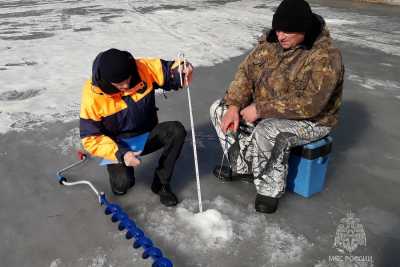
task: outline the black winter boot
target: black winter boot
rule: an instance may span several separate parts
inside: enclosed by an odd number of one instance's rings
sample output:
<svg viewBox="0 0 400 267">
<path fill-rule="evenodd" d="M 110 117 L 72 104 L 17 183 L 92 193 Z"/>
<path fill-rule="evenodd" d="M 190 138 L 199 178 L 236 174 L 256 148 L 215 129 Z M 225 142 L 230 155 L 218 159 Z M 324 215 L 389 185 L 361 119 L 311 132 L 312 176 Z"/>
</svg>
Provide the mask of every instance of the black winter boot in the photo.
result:
<svg viewBox="0 0 400 267">
<path fill-rule="evenodd" d="M 107 170 L 109 175 L 109 179 L 112 192 L 116 195 L 123 195 L 127 193 L 128 189 L 129 189 L 134 186 L 135 182 L 134 169 L 133 167 L 128 167 L 122 164 L 110 164 L 108 165 L 107 166 Z"/>
<path fill-rule="evenodd" d="M 278 198 L 274 198 L 258 194 L 257 195 L 255 201 L 255 209 L 257 212 L 266 213 L 274 213 L 277 209 L 278 204 L 279 200 Z"/>
<path fill-rule="evenodd" d="M 173 192 L 172 192 L 169 184 L 161 184 L 159 177 L 155 177 L 152 183 L 151 188 L 152 192 L 159 195 L 160 197 L 160 202 L 164 205 L 168 207 L 172 206 L 176 206 L 178 202 L 177 198 Z"/>
<path fill-rule="evenodd" d="M 241 181 L 249 183 L 253 183 L 254 178 L 252 174 L 241 174 L 233 172 L 231 168 L 228 166 L 222 165 L 216 165 L 213 170 L 213 174 L 220 180 L 224 182 Z"/>
</svg>

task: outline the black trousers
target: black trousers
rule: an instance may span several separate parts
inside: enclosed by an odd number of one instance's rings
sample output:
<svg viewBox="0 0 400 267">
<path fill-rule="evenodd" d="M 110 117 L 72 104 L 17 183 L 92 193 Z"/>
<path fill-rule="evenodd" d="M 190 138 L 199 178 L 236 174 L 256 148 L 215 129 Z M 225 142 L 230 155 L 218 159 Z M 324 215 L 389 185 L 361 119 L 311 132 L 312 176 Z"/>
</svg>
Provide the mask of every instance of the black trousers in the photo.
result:
<svg viewBox="0 0 400 267">
<path fill-rule="evenodd" d="M 155 127 L 150 133 L 141 155 L 146 155 L 156 151 L 162 148 L 163 150 L 154 175 L 154 179 L 159 179 L 162 184 L 168 184 L 171 180 L 176 161 L 180 154 L 183 146 L 186 135 L 186 131 L 183 125 L 177 121 L 168 121 L 159 123 Z M 128 167 L 123 164 L 112 164 L 107 166 L 107 170 L 110 176 L 110 184 L 114 191 L 125 193 L 134 183 L 134 174 L 133 167 Z"/>
</svg>

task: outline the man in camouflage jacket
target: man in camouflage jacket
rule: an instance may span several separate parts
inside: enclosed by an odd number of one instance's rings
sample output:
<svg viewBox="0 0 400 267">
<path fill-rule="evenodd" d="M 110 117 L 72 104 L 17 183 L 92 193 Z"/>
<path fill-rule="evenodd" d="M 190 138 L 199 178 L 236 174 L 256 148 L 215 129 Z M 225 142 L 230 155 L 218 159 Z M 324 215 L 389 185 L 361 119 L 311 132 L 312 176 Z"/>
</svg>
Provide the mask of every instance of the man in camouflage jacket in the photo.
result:
<svg viewBox="0 0 400 267">
<path fill-rule="evenodd" d="M 303 0 L 284 0 L 278 7 L 273 17 L 272 29 L 262 37 L 257 45 L 241 64 L 223 99 L 215 101 L 210 109 L 211 118 L 220 140 L 224 152 L 228 157 L 230 166 L 215 166 L 214 173 L 217 177 L 225 181 L 230 181 L 238 178 L 253 182 L 257 190 L 255 209 L 260 212 L 271 213 L 276 211 L 279 199 L 285 191 L 289 155 L 291 147 L 308 143 L 326 136 L 337 123 L 341 100 L 344 68 L 339 50 L 333 47 L 329 32 L 322 17 L 312 12 L 308 3 Z"/>
</svg>

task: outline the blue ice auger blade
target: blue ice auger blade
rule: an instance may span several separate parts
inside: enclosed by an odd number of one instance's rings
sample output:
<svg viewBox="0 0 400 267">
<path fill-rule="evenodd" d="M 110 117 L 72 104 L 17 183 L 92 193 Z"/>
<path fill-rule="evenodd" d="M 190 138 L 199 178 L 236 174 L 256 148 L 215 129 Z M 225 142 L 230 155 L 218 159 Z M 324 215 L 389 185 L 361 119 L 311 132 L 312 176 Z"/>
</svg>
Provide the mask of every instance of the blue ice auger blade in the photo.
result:
<svg viewBox="0 0 400 267">
<path fill-rule="evenodd" d="M 131 239 L 132 237 L 136 240 L 142 238 L 144 235 L 144 233 L 140 228 L 136 227 L 137 228 L 130 230 L 132 231 L 127 232 L 126 235 L 127 239 Z"/>
<path fill-rule="evenodd" d="M 111 218 L 113 222 L 122 222 L 120 221 L 124 220 L 128 218 L 128 215 L 122 211 L 122 208 L 121 211 L 116 213 L 113 213 L 112 217 Z"/>
<path fill-rule="evenodd" d="M 101 205 L 105 207 L 104 211 L 106 215 L 110 215 L 112 222 L 117 223 L 118 221 L 118 229 L 122 231 L 126 230 L 126 238 L 130 239 L 134 238 L 133 248 L 138 248 L 142 247 L 144 250 L 142 256 L 145 260 L 149 258 L 153 260 L 152 267 L 173 267 L 172 262 L 168 259 L 163 257 L 163 255 L 160 249 L 154 246 L 152 240 L 144 234 L 144 232 L 128 216 L 119 205 L 111 203 L 107 200 L 104 193 L 99 193 L 90 181 L 83 181 L 67 182 L 66 178 L 61 174 L 86 161 L 88 157 L 82 153 L 78 162 L 72 164 L 57 172 L 57 178 L 60 184 L 70 186 L 84 184 L 89 186 L 97 196 Z"/>
<path fill-rule="evenodd" d="M 153 247 L 153 243 L 148 237 L 144 236 L 142 237 L 138 239 L 137 238 L 133 245 L 134 248 L 137 249 L 141 247 L 143 247 L 145 249 L 151 247 Z"/>
<path fill-rule="evenodd" d="M 171 261 L 163 256 L 163 254 L 161 250 L 153 245 L 153 241 L 148 237 L 144 233 L 126 213 L 122 209 L 119 205 L 108 202 L 103 192 L 100 197 L 100 203 L 105 206 L 105 215 L 111 215 L 111 220 L 115 223 L 119 222 L 118 227 L 119 230 L 122 231 L 126 230 L 126 239 L 134 239 L 133 246 L 136 249 L 141 248 L 145 249 L 142 255 L 143 260 L 149 258 L 153 260 L 152 267 L 174 267 Z"/>
<path fill-rule="evenodd" d="M 149 247 L 148 249 L 147 247 L 143 253 L 142 257 L 145 259 L 147 259 L 148 257 L 157 258 L 155 259 L 160 258 L 163 256 L 161 250 L 155 247 Z"/>
<path fill-rule="evenodd" d="M 134 227 L 132 226 L 136 227 L 135 223 L 131 220 L 130 220 L 128 216 L 127 217 L 121 220 L 120 221 L 120 225 L 119 223 L 118 228 L 121 232 L 122 231 L 126 229 Z"/>
<path fill-rule="evenodd" d="M 173 267 L 173 265 L 171 261 L 166 258 L 162 257 L 154 261 L 154 264 L 153 262 L 152 267 Z"/>
<path fill-rule="evenodd" d="M 126 226 L 126 234 L 125 236 L 127 240 L 131 239 L 133 236 L 133 232 L 136 231 L 137 227 L 135 223 L 132 221 L 130 221 L 130 224 Z"/>
<path fill-rule="evenodd" d="M 105 214 L 107 214 L 105 215 L 114 214 L 120 211 L 121 209 L 118 205 L 112 204 L 108 205 L 107 205 L 105 210 Z"/>
</svg>

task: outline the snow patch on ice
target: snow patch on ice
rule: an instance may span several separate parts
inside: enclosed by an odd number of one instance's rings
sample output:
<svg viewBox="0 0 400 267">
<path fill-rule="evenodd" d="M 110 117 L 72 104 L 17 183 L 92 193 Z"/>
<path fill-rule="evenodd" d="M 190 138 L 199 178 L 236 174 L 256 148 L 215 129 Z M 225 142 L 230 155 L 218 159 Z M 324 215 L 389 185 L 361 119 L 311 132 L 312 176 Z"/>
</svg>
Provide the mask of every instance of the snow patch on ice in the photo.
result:
<svg viewBox="0 0 400 267">
<path fill-rule="evenodd" d="M 18 104 L 14 105 L 8 102 L 7 107 L 11 107 L 12 110 L 10 112 L 6 111 L 0 111 L 0 133 L 4 133 L 10 130 L 19 131 L 37 129 L 38 127 L 42 127 L 49 122 L 54 122 L 59 121 L 68 122 L 76 120 L 79 118 L 79 104 L 75 103 L 63 105 L 58 105 L 58 108 L 62 107 L 64 111 L 60 112 L 55 112 L 57 105 L 53 103 L 43 109 L 36 107 L 32 107 L 32 110 L 30 112 L 26 111 L 21 111 L 17 110 L 21 102 L 15 101 Z M 36 98 L 40 98 L 42 96 L 36 96 L 35 98 L 36 104 L 40 105 L 41 100 Z M 31 101 L 28 99 L 24 101 Z M 22 107 L 21 110 L 25 110 Z M 5 107 L 6 105 L 1 106 Z"/>
<path fill-rule="evenodd" d="M 13 6 L 0 8 L 1 13 L 7 15 L 5 19 L 17 25 L 14 33 L 9 31 L 9 24 L 2 24 L 4 18 L 0 17 L 0 30 L 8 31 L 2 41 L 8 49 L 0 49 L 1 67 L 0 78 L 5 86 L 0 89 L 6 99 L 15 92 L 22 97 L 30 96 L 32 88 L 44 88 L 48 89 L 33 97 L 24 99 L 23 103 L 19 101 L 9 101 L 9 105 L 0 105 L 0 131 L 28 129 L 40 126 L 45 122 L 59 120 L 70 121 L 73 117 L 77 120 L 79 113 L 68 113 L 67 104 L 79 104 L 82 86 L 85 79 L 90 78 L 92 61 L 99 52 L 112 47 L 131 51 L 135 57 L 160 57 L 173 60 L 179 50 L 185 52 L 191 62 L 196 66 L 210 66 L 239 55 L 253 46 L 263 28 L 272 22 L 272 9 L 259 10 L 253 6 L 261 1 L 224 1 L 223 5 L 212 1 L 168 1 L 162 2 L 116 0 L 118 1 L 93 0 L 95 1 L 59 1 L 39 3 L 33 6 L 21 3 L 17 8 Z M 90 26 L 92 34 L 83 31 L 73 31 Z M 50 35 L 38 35 L 37 32 L 50 32 Z M 192 23 L 186 23 L 189 16 Z M 29 54 L 29 58 L 20 56 Z"/>
<path fill-rule="evenodd" d="M 123 236 L 122 236 L 117 240 L 113 233 L 108 233 L 110 234 L 106 237 L 109 243 L 106 248 L 100 247 L 95 248 L 91 248 L 89 243 L 87 250 L 83 251 L 78 259 L 66 259 L 60 267 L 66 266 L 83 267 L 107 267 L 130 266 L 150 267 L 152 262 L 151 260 L 142 258 L 142 249 L 135 250 L 132 246 L 132 242 L 127 242 Z"/>
<path fill-rule="evenodd" d="M 389 67 L 393 67 L 394 66 L 390 63 L 378 63 L 381 65 Z"/>
<path fill-rule="evenodd" d="M 192 229 L 194 233 L 198 234 L 200 240 L 205 243 L 211 248 L 215 248 L 216 247 L 220 248 L 224 247 L 225 243 L 231 240 L 233 236 L 233 232 L 232 221 L 224 216 L 218 211 L 214 209 L 210 209 L 205 211 L 201 213 L 194 213 L 184 208 L 180 207 L 176 210 L 177 219 L 180 220 L 188 225 L 188 229 Z"/>
<path fill-rule="evenodd" d="M 273 225 L 266 228 L 265 233 L 265 239 L 264 248 L 269 248 L 271 252 L 271 263 L 275 264 L 284 263 L 292 263 L 299 262 L 303 255 L 305 249 L 310 249 L 313 245 L 308 242 L 304 236 L 296 236 L 290 233 L 283 230 L 277 225 Z"/>
<path fill-rule="evenodd" d="M 46 89 L 29 89 L 27 90 L 22 92 L 17 90 L 6 91 L 0 94 L 0 101 L 18 101 L 28 99 L 37 96 L 42 91 Z"/>
<path fill-rule="evenodd" d="M 253 208 L 241 209 L 225 198 L 219 196 L 212 200 L 203 202 L 205 209 L 204 213 L 197 213 L 197 201 L 186 199 L 182 201 L 176 209 L 167 210 L 156 207 L 150 210 L 144 206 L 138 207 L 139 220 L 146 223 L 146 231 L 151 236 L 164 240 L 179 253 L 190 255 L 189 259 L 200 263 L 207 257 L 208 266 L 215 266 L 222 255 L 228 255 L 237 256 L 254 252 L 254 256 L 272 264 L 283 263 L 293 263 L 300 262 L 303 254 L 313 246 L 303 235 L 292 233 L 291 229 L 286 229 L 276 224 L 269 223 L 265 216 L 255 213 Z"/>
<path fill-rule="evenodd" d="M 91 264 L 87 266 L 90 267 L 104 267 L 107 262 L 107 255 L 103 254 L 101 255 L 97 255 L 94 259 L 93 257 Z"/>
<path fill-rule="evenodd" d="M 385 80 L 387 81 L 385 81 L 377 79 L 373 79 L 367 78 L 364 84 L 361 84 L 361 86 L 365 87 L 365 88 L 373 90 L 379 87 L 389 90 L 392 89 L 400 89 L 400 85 L 398 82 L 392 81 Z"/>
<path fill-rule="evenodd" d="M 66 155 L 73 153 L 81 149 L 81 145 L 80 138 L 79 128 L 73 128 L 68 131 L 63 135 L 57 136 L 53 138 L 47 138 L 43 140 L 31 140 L 27 139 L 22 142 L 29 144 L 33 144 L 41 146 L 44 146 L 56 151 L 61 154 Z"/>
<path fill-rule="evenodd" d="M 109 267 L 113 266 L 108 262 L 108 257 L 103 248 L 99 247 L 95 249 L 94 256 L 86 256 L 82 257 L 77 260 L 77 263 L 73 263 L 73 266 L 78 266 L 97 267 Z"/>
<path fill-rule="evenodd" d="M 2 60 L 0 76 L 4 86 L 0 88 L 0 99 L 8 103 L 0 106 L 0 134 L 12 130 L 24 130 L 39 127 L 49 121 L 70 121 L 79 117 L 79 111 L 70 112 L 70 105 L 79 105 L 81 88 L 84 80 L 90 78 L 91 64 L 97 53 L 111 47 L 129 50 L 137 57 L 155 56 L 169 59 L 174 58 L 179 50 L 184 51 L 195 66 L 211 66 L 242 54 L 253 46 L 260 34 L 266 27 L 270 27 L 274 10 L 280 1 L 241 0 L 237 1 L 203 1 L 197 0 L 147 1 L 119 0 L 113 1 L 96 0 L 92 1 L 48 1 L 32 4 L 19 3 L 1 7 L 0 30 L 5 32 L 3 40 L 4 46 L 0 50 Z M 392 55 L 400 55 L 399 25 L 396 20 L 382 16 L 370 16 L 345 10 L 323 7 L 313 4 L 314 12 L 323 16 L 334 38 L 357 45 L 376 49 Z M 380 86 L 376 81 L 368 81 L 363 87 L 370 89 Z M 78 30 L 90 28 L 92 34 Z M 192 23 L 186 23 L 189 16 Z"/>
<path fill-rule="evenodd" d="M 390 91 L 395 91 L 399 89 L 400 89 L 400 83 L 396 81 L 384 80 L 369 78 L 364 78 L 358 75 L 354 74 L 350 74 L 346 76 L 349 80 L 357 83 L 361 86 L 367 89 L 371 90 L 382 89 Z"/>
<path fill-rule="evenodd" d="M 324 20 L 326 21 L 325 22 L 329 25 L 342 25 L 355 24 L 359 22 L 343 19 L 336 19 L 332 18 L 328 18 Z"/>
<path fill-rule="evenodd" d="M 399 56 L 400 52 L 399 48 L 400 42 L 399 35 L 395 33 L 399 30 L 399 25 L 397 19 L 383 16 L 374 16 L 366 15 L 356 11 L 331 8 L 316 5 L 312 7 L 314 12 L 322 16 L 327 23 L 328 28 L 331 33 L 333 38 L 342 41 L 351 43 L 357 46 L 372 48 L 385 53 Z M 358 23 L 362 20 L 362 24 Z"/>
<path fill-rule="evenodd" d="M 58 266 L 62 263 L 61 259 L 57 258 L 58 259 L 53 260 L 50 265 L 50 267 L 60 267 Z"/>
<path fill-rule="evenodd" d="M 316 262 L 318 263 L 313 266 L 315 267 L 329 267 L 329 266 L 326 260 L 321 260 L 323 261 Z"/>
<path fill-rule="evenodd" d="M 78 118 L 79 112 L 69 113 L 68 105 L 79 105 L 80 90 L 85 79 L 90 78 L 92 62 L 97 53 L 111 47 L 129 50 L 137 57 L 153 56 L 168 59 L 174 58 L 179 50 L 184 51 L 195 66 L 211 66 L 242 54 L 247 50 L 252 48 L 258 37 L 265 27 L 270 27 L 274 10 L 280 1 L 242 0 L 236 1 L 206 1 L 196 0 L 148 1 L 118 0 L 114 1 L 94 0 L 92 1 L 46 1 L 35 3 L 5 5 L 1 9 L 0 30 L 4 32 L 3 40 L 4 46 L 0 50 L 2 60 L 0 76 L 4 86 L 0 88 L 0 98 L 7 100 L 9 104 L 0 106 L 0 133 L 12 130 L 23 130 L 38 127 L 49 121 L 70 121 Z M 313 10 L 324 17 L 334 38 L 361 46 L 373 48 L 394 55 L 400 55 L 399 27 L 397 21 L 381 16 L 369 16 L 339 9 L 327 8 L 314 4 Z M 192 23 L 186 23 L 189 16 Z M 39 88 L 47 88 L 39 93 Z M 368 89 L 375 86 L 367 84 Z M 87 34 L 87 30 L 91 30 L 91 34 Z"/>
<path fill-rule="evenodd" d="M 75 150 L 75 151 L 80 149 L 81 148 L 80 141 L 80 137 L 79 128 L 76 128 L 69 130 L 64 137 L 52 139 L 47 141 L 45 144 L 53 149 L 54 149 L 60 152 L 61 154 L 66 155 Z"/>
</svg>

